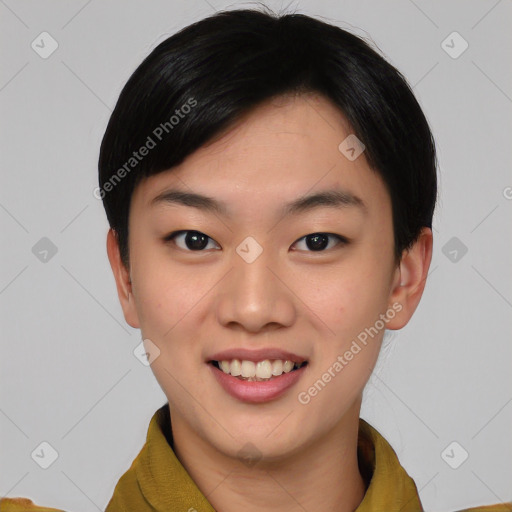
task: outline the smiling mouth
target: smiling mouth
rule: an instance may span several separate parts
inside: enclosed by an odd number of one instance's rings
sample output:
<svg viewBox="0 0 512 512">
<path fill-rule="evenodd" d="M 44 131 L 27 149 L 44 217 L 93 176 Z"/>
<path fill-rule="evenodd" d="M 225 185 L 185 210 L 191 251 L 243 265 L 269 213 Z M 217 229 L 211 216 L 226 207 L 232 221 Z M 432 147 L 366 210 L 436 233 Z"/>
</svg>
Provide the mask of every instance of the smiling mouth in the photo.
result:
<svg viewBox="0 0 512 512">
<path fill-rule="evenodd" d="M 307 361 L 297 362 L 286 360 L 270 360 L 268 359 L 256 362 L 245 360 L 232 359 L 234 360 L 210 361 L 209 363 L 219 370 L 240 380 L 251 382 L 257 382 L 268 381 L 281 376 L 281 375 L 295 371 L 307 365 Z"/>
</svg>

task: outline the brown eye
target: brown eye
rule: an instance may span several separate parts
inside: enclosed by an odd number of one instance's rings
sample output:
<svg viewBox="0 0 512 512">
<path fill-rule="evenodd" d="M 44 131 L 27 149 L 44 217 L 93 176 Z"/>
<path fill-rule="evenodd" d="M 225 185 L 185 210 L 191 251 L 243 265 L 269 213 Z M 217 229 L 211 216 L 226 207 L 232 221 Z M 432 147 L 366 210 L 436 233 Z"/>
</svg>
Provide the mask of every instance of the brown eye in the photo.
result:
<svg viewBox="0 0 512 512">
<path fill-rule="evenodd" d="M 331 249 L 335 246 L 348 244 L 348 240 L 342 236 L 330 233 L 315 233 L 304 236 L 300 240 L 296 241 L 294 245 L 298 244 L 302 241 L 305 241 L 305 247 L 298 249 L 301 250 L 305 250 L 311 252 L 323 252 L 327 249 Z M 329 244 L 330 239 L 335 239 L 338 241 L 333 244 Z"/>
<path fill-rule="evenodd" d="M 165 239 L 165 241 L 172 241 L 179 247 L 184 250 L 193 251 L 202 251 L 206 248 L 208 248 L 209 241 L 213 242 L 218 247 L 215 241 L 203 233 L 198 231 L 190 230 L 182 230 L 170 234 Z"/>
</svg>

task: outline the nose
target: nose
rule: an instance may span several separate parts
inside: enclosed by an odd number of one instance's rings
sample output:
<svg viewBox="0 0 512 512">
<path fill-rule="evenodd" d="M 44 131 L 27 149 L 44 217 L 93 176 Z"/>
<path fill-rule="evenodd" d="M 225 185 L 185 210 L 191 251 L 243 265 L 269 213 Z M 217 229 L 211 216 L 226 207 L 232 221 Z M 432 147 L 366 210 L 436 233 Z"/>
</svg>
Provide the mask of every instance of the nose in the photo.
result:
<svg viewBox="0 0 512 512">
<path fill-rule="evenodd" d="M 294 303 L 294 296 L 287 279 L 282 265 L 278 265 L 268 250 L 264 250 L 252 263 L 247 261 L 236 252 L 233 256 L 233 267 L 224 278 L 221 292 L 217 296 L 216 308 L 218 321 L 225 327 L 235 328 L 253 333 L 264 331 L 270 331 L 283 327 L 289 327 L 294 323 L 296 316 L 296 309 Z"/>
</svg>

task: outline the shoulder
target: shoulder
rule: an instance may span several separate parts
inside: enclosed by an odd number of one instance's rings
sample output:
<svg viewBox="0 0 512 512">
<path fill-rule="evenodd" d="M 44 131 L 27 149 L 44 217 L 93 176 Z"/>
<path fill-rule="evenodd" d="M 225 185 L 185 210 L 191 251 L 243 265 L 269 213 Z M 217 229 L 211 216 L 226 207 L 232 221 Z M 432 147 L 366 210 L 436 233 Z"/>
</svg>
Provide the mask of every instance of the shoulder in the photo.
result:
<svg viewBox="0 0 512 512">
<path fill-rule="evenodd" d="M 18 498 L 0 498 L 0 508 L 1 512 L 65 512 L 63 510 L 52 508 L 36 506 L 30 499 L 17 497 Z"/>
</svg>

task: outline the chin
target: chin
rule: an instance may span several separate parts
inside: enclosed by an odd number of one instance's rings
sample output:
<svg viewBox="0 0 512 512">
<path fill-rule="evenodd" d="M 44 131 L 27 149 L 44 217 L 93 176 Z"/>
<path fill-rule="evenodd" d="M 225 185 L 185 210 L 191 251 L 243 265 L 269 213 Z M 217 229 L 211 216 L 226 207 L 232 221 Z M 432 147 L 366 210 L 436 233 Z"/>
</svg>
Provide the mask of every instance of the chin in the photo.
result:
<svg viewBox="0 0 512 512">
<path fill-rule="evenodd" d="M 282 414 L 278 421 L 266 421 L 256 425 L 250 421 L 233 423 L 224 425 L 228 432 L 233 433 L 233 437 L 226 434 L 222 436 L 222 440 L 212 440 L 212 444 L 215 444 L 217 449 L 229 457 L 243 461 L 279 462 L 299 452 L 307 441 L 304 425 L 300 426 L 284 422 L 279 426 L 279 422 L 283 420 Z M 280 428 L 286 423 L 285 429 Z"/>
</svg>

